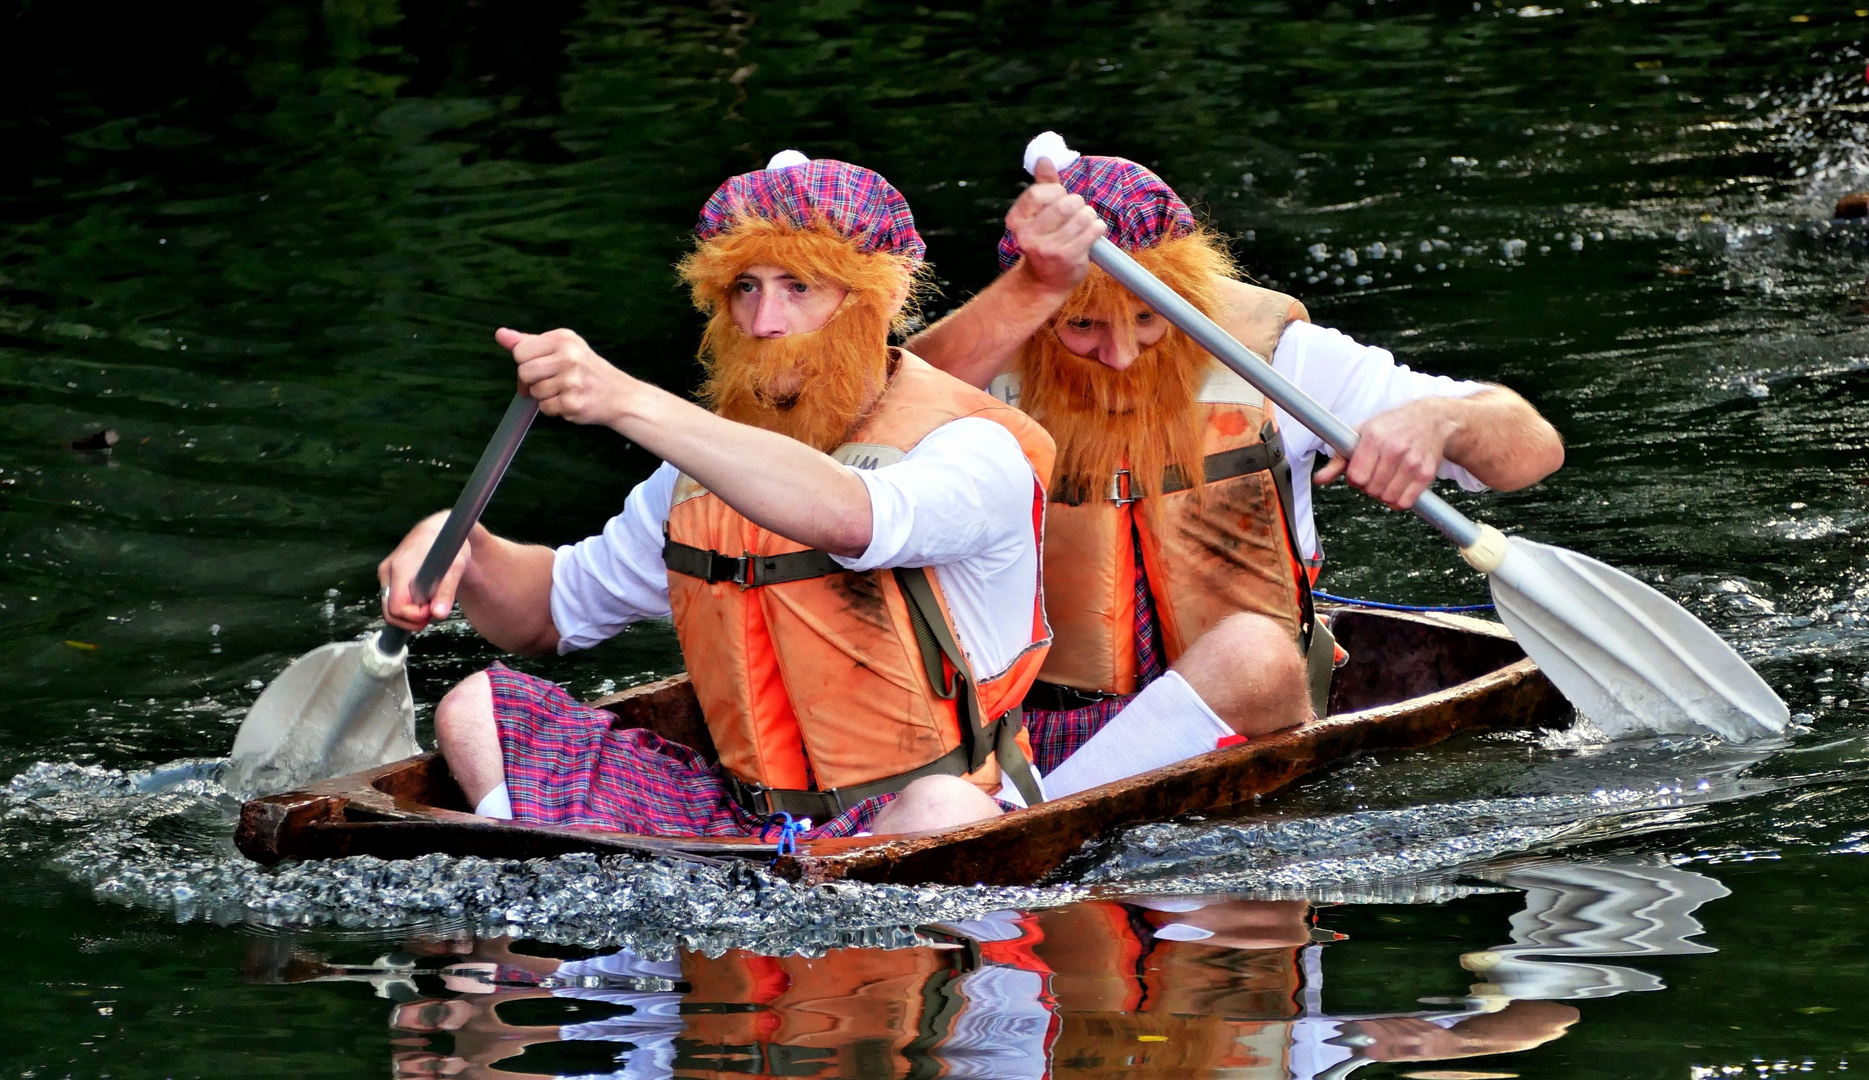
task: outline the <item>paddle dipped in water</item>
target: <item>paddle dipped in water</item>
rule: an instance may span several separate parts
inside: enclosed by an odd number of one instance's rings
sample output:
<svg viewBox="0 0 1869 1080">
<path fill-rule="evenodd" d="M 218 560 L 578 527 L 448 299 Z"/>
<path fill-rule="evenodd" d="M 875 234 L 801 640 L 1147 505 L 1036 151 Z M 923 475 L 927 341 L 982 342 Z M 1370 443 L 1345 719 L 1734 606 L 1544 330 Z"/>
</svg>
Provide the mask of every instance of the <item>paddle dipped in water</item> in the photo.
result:
<svg viewBox="0 0 1869 1080">
<path fill-rule="evenodd" d="M 223 787 L 243 800 L 290 790 L 321 779 L 364 770 L 418 753 L 406 663 L 411 632 L 391 625 L 360 640 L 324 645 L 294 662 L 269 685 L 242 720 L 223 779 Z M 522 392 L 513 399 L 464 489 L 426 555 L 413 585 L 417 599 L 431 597 L 483 512 L 538 413 L 538 402 Z"/>
<path fill-rule="evenodd" d="M 1782 733 L 1790 719 L 1788 707 L 1731 647 L 1679 605 L 1630 575 L 1575 552 L 1504 535 L 1491 526 L 1472 522 L 1431 491 L 1421 494 L 1412 509 L 1457 545 L 1471 566 L 1488 575 L 1497 611 L 1523 649 L 1579 711 L 1611 737 L 1709 731 L 1736 742 Z M 1097 239 L 1090 252 L 1092 261 L 1348 459 L 1359 442 L 1358 434 L 1107 239 Z"/>
</svg>

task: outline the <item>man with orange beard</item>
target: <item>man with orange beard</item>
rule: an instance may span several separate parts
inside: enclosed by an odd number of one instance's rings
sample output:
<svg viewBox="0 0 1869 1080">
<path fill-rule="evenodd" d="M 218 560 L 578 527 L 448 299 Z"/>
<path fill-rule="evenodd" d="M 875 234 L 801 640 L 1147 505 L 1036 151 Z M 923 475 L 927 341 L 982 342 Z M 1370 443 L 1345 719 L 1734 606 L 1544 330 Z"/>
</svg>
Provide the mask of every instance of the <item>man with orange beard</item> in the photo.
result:
<svg viewBox="0 0 1869 1080">
<path fill-rule="evenodd" d="M 1321 561 L 1306 482 L 1292 483 L 1326 447 L 1089 261 L 1090 246 L 1104 235 L 1362 433 L 1354 456 L 1327 464 L 1314 479 L 1325 484 L 1341 476 L 1393 508 L 1407 508 L 1438 476 L 1471 488 L 1515 489 L 1536 482 L 1562 464 L 1562 441 L 1528 403 L 1507 388 L 1416 374 L 1388 354 L 1311 324 L 1301 302 L 1242 281 L 1220 237 L 1198 224 L 1182 200 L 1154 172 L 1122 158 L 1080 156 L 1049 131 L 1028 145 L 1025 164 L 1037 181 L 1014 203 L 1000 247 L 1003 275 L 968 304 L 909 342 L 929 363 L 1021 406 L 1054 436 L 1058 449 L 1044 552 L 1045 599 L 1055 643 L 1025 706 L 1036 758 L 1048 790 L 1111 780 L 1196 746 L 1195 730 L 1257 734 L 1293 726 L 1325 711 L 1333 647 L 1311 608 L 1310 584 Z M 1152 687 L 1173 680 L 1180 708 L 1164 712 Z M 1203 701 L 1185 706 L 1189 686 Z"/>
<path fill-rule="evenodd" d="M 1049 642 L 1038 587 L 1041 521 L 1053 442 L 1024 414 L 887 344 L 912 294 L 924 248 L 902 196 L 874 171 L 786 151 L 765 169 L 730 178 L 705 206 L 682 276 L 709 322 L 701 346 L 704 409 L 613 368 L 571 330 L 495 335 L 514 357 L 520 382 L 550 416 L 609 427 L 665 461 L 597 536 L 557 549 L 503 540 L 479 525 L 434 597 L 418 602 L 409 585 L 444 515 L 420 522 L 379 568 L 387 620 L 413 630 L 448 614 L 457 598 L 473 628 L 502 649 L 541 654 L 589 647 L 639 620 L 671 617 L 719 762 L 577 702 L 555 684 L 495 665 L 458 684 L 436 708 L 437 740 L 464 792 L 481 815 L 663 835 L 754 836 L 781 814 L 807 820 L 808 837 L 908 831 L 976 820 L 1039 797 L 1019 735 L 1017 710 Z"/>
</svg>

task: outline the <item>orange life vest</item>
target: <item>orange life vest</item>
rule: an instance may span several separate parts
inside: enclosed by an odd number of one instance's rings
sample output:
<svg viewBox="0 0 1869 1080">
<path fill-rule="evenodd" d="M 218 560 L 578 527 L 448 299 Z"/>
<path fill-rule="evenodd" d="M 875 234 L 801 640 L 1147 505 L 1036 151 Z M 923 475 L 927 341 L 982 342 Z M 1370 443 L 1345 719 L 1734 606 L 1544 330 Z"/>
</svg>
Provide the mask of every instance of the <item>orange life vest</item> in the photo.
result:
<svg viewBox="0 0 1869 1080">
<path fill-rule="evenodd" d="M 1135 637 L 1135 545 L 1139 543 L 1144 571 L 1157 611 L 1167 662 L 1172 662 L 1213 625 L 1236 612 L 1256 612 L 1280 622 L 1307 649 L 1314 624 L 1308 576 L 1291 521 L 1290 472 L 1272 410 L 1257 390 L 1216 360 L 1200 392 L 1206 483 L 1192 487 L 1174 471 L 1149 486 L 1164 493 L 1140 497 L 1126 471 L 1103 478 L 1060 478 L 1049 507 L 1044 558 L 1047 610 L 1055 642 L 1039 677 L 1046 682 L 1081 691 L 1126 695 L 1139 689 Z M 1234 303 L 1225 323 L 1235 337 L 1269 358 L 1285 326 L 1307 314 L 1293 297 L 1233 282 Z"/>
<path fill-rule="evenodd" d="M 1040 595 L 1032 613 L 1028 644 L 1005 671 L 976 672 L 956 633 L 936 575 L 921 569 L 851 573 L 820 553 L 755 525 L 685 475 L 676 484 L 665 551 L 674 626 L 707 724 L 736 797 L 756 813 L 786 811 L 822 818 L 929 773 L 962 774 L 989 794 L 999 788 L 1001 764 L 1021 780 L 1029 757 L 1016 712 L 1051 642 Z M 954 420 L 976 416 L 996 422 L 1015 435 L 1034 471 L 1033 530 L 1042 538 L 1044 502 L 1055 450 L 1048 434 L 1021 412 L 899 350 L 892 350 L 893 379 L 868 419 L 834 457 L 855 468 L 877 468 L 900 459 L 929 433 Z"/>
</svg>

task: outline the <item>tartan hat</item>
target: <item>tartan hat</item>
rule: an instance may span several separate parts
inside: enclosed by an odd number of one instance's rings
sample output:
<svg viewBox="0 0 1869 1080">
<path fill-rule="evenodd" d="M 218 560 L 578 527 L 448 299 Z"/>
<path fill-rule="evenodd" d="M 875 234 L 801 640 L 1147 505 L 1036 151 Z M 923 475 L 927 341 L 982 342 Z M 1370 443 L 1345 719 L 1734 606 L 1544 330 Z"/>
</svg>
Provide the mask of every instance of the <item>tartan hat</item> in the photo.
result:
<svg viewBox="0 0 1869 1080">
<path fill-rule="evenodd" d="M 721 185 L 702 209 L 695 233 L 703 243 L 728 230 L 741 216 L 754 216 L 806 228 L 817 218 L 827 221 L 865 253 L 884 253 L 922 260 L 927 249 L 916 229 L 911 212 L 902 194 L 877 172 L 832 159 L 811 160 L 793 149 L 775 155 L 764 169 L 734 176 Z"/>
<path fill-rule="evenodd" d="M 1069 191 L 1085 199 L 1105 223 L 1110 240 L 1125 251 L 1134 252 L 1194 233 L 1198 225 L 1189 208 L 1165 182 L 1144 166 L 1123 158 L 1084 156 L 1069 148 L 1055 132 L 1045 132 L 1031 141 L 1025 152 L 1025 168 L 1034 173 L 1039 157 L 1049 158 L 1058 169 L 1060 182 Z M 1004 232 L 998 248 L 1002 269 L 1010 269 L 1017 261 L 1021 252 L 1010 229 Z"/>
</svg>

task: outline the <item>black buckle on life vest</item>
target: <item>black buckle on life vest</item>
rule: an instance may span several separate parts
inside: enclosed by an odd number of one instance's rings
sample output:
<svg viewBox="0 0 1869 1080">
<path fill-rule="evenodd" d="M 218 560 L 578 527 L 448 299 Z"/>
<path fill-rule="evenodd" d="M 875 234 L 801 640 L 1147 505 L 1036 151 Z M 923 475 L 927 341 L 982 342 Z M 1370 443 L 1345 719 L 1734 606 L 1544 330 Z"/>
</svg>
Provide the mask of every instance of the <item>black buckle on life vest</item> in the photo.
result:
<svg viewBox="0 0 1869 1080">
<path fill-rule="evenodd" d="M 1136 493 L 1131 472 L 1125 468 L 1117 471 L 1112 477 L 1108 499 L 1118 506 L 1124 506 L 1141 500 L 1142 496 Z"/>
<path fill-rule="evenodd" d="M 749 552 L 735 558 L 709 549 L 706 553 L 708 560 L 707 572 L 703 579 L 709 585 L 727 580 L 744 590 L 753 587 L 752 565 L 756 559 Z"/>
</svg>

